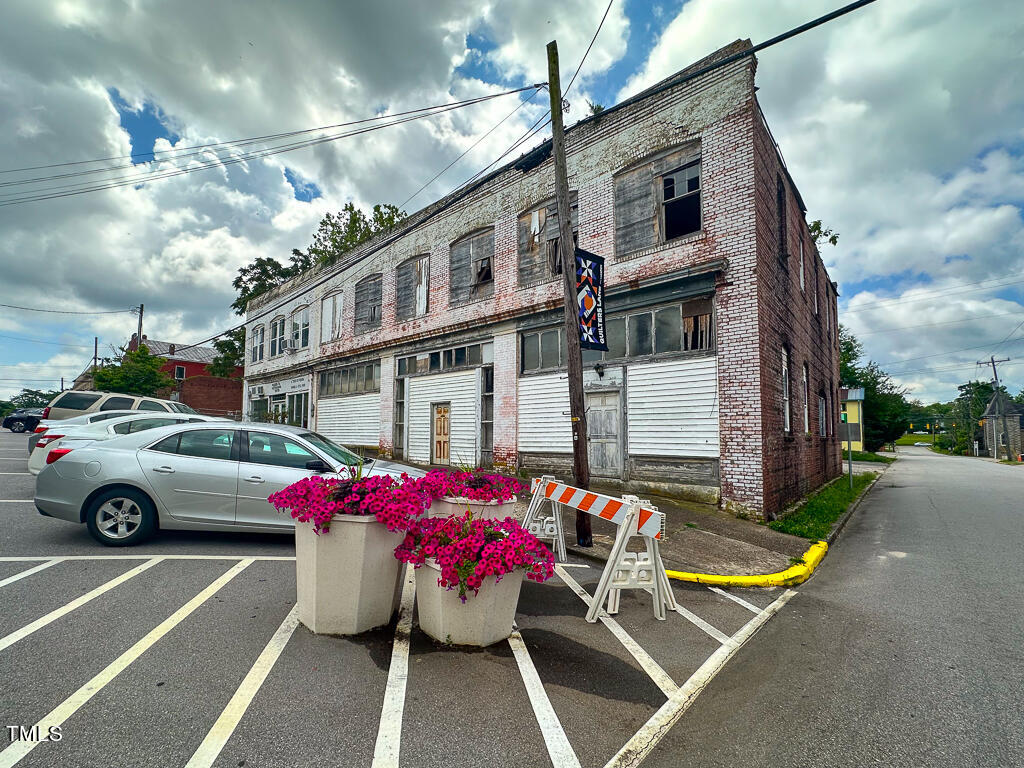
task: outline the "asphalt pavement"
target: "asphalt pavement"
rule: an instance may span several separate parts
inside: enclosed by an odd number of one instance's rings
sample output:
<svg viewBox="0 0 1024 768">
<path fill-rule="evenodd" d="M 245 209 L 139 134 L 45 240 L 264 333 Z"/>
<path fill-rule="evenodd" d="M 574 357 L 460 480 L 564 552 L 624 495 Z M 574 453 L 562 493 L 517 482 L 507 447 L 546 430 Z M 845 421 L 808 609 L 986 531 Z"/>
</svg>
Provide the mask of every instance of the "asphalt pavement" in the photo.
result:
<svg viewBox="0 0 1024 768">
<path fill-rule="evenodd" d="M 34 480 L 26 471 L 25 437 L 0 433 L 0 727 L 0 735 L 0 766 L 130 766 L 249 767 L 326 766 L 613 766 L 637 765 L 666 735 L 685 724 L 685 712 L 707 684 L 784 605 L 802 599 L 792 590 L 716 590 L 694 584 L 673 583 L 679 610 L 658 622 L 645 591 L 623 592 L 619 614 L 590 625 L 583 619 L 600 574 L 600 565 L 571 557 L 546 584 L 524 584 L 513 639 L 482 650 L 451 649 L 429 640 L 413 621 L 408 647 L 397 624 L 353 638 L 316 636 L 294 621 L 295 578 L 293 538 L 286 536 L 166 532 L 139 547 L 112 550 L 93 542 L 84 526 L 40 516 L 31 502 Z M 26 741 L 20 731 L 36 725 L 61 727 L 60 741 Z M 670 765 L 689 763 L 686 753 L 672 753 Z"/>
<path fill-rule="evenodd" d="M 811 580 L 801 586 L 799 599 L 791 601 L 728 665 L 644 764 L 651 766 L 680 766 L 680 754 L 692 766 L 904 766 L 908 768 L 968 766 L 1024 767 L 1024 528 L 1024 468 L 963 457 L 946 457 L 922 448 L 901 448 L 899 457 L 868 496 Z"/>
</svg>

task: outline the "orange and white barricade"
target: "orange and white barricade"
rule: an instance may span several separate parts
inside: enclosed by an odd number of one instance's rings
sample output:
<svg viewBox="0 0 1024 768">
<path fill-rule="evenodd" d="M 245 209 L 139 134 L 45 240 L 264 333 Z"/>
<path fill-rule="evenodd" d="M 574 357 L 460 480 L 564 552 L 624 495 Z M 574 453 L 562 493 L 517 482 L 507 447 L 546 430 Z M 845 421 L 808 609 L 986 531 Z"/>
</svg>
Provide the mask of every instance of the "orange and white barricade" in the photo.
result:
<svg viewBox="0 0 1024 768">
<path fill-rule="evenodd" d="M 587 615 L 587 622 L 595 623 L 607 597 L 607 613 L 618 613 L 620 591 L 624 589 L 642 589 L 650 591 L 653 597 L 655 617 L 664 621 L 667 610 L 675 610 L 676 604 L 660 553 L 659 543 L 664 533 L 664 515 L 647 501 L 628 495 L 620 499 L 559 483 L 553 476 L 542 476 L 531 481 L 532 498 L 522 525 L 539 539 L 551 541 L 557 560 L 566 561 L 562 515 L 563 506 L 578 509 L 616 524 L 618 529 L 614 543 Z M 644 537 L 646 546 L 645 552 L 627 552 L 628 539 L 638 535 Z M 550 502 L 550 513 L 542 515 L 544 502 Z"/>
</svg>

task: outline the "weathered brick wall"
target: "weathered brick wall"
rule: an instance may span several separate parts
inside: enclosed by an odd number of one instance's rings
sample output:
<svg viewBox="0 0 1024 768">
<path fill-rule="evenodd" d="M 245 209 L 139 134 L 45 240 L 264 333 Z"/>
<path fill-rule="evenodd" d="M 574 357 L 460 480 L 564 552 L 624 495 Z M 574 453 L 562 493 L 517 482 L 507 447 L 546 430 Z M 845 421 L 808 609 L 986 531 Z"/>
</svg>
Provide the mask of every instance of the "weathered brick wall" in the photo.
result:
<svg viewBox="0 0 1024 768">
<path fill-rule="evenodd" d="M 220 415 L 240 413 L 242 408 L 243 381 L 236 379 L 227 379 L 210 376 L 194 376 L 181 382 L 178 389 L 181 402 L 202 413 L 210 415 Z"/>
<path fill-rule="evenodd" d="M 756 188 L 756 226 L 758 285 L 758 312 L 760 331 L 762 466 L 764 490 L 763 511 L 770 518 L 789 504 L 840 473 L 841 450 L 837 433 L 839 402 L 838 348 L 834 331 L 835 295 L 793 190 L 778 158 L 777 150 L 759 114 L 755 114 L 754 133 Z M 776 178 L 781 174 L 786 190 L 787 240 L 788 258 L 779 258 Z M 790 404 L 791 430 L 784 431 L 781 367 L 781 349 L 789 351 Z M 829 435 L 823 438 L 818 433 L 818 393 L 827 394 Z M 804 396 L 802 377 L 804 363 L 808 367 L 809 431 L 805 433 L 803 421 Z M 801 237 L 804 241 L 805 289 L 801 290 L 799 266 Z M 818 291 L 818 312 L 814 305 L 814 291 Z"/>
</svg>

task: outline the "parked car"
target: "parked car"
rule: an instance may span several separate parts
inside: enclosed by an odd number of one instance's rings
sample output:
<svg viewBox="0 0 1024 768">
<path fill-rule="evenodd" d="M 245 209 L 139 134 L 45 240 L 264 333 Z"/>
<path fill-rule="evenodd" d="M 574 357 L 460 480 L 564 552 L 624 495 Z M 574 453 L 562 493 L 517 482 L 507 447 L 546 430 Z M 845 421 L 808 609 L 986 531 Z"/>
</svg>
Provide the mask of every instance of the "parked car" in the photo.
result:
<svg viewBox="0 0 1024 768">
<path fill-rule="evenodd" d="M 117 393 L 72 390 L 61 393 L 44 409 L 43 418 L 51 420 L 62 420 L 91 412 L 111 410 L 131 410 L 188 413 L 196 413 L 190 407 L 175 401 Z"/>
<path fill-rule="evenodd" d="M 28 440 L 28 450 L 31 454 L 41 436 L 54 426 L 59 424 L 63 428 L 75 425 L 86 425 L 127 415 L 145 412 L 129 410 L 108 410 L 90 413 L 62 420 L 54 420 L 44 419 L 39 421 Z"/>
<path fill-rule="evenodd" d="M 932 443 L 919 441 L 914 443 L 914 446 L 918 446 L 929 447 L 933 444 Z"/>
<path fill-rule="evenodd" d="M 40 435 L 35 449 L 30 456 L 27 470 L 33 475 L 37 475 L 46 466 L 53 451 L 59 448 L 70 450 L 82 447 L 90 443 L 106 441 L 124 435 L 172 425 L 213 421 L 227 421 L 223 418 L 205 416 L 194 414 L 155 414 L 151 412 L 140 412 L 92 424 L 73 425 L 65 428 L 62 422 L 57 422 L 58 426 Z"/>
<path fill-rule="evenodd" d="M 232 422 L 177 425 L 138 432 L 74 449 L 54 449 L 49 462 L 37 477 L 35 508 L 43 515 L 87 525 L 90 535 L 106 546 L 125 546 L 140 543 L 159 529 L 293 533 L 295 523 L 288 515 L 279 513 L 267 502 L 267 496 L 305 477 L 320 473 L 346 476 L 361 471 L 363 475 L 423 476 L 419 469 L 381 460 L 363 462 L 356 454 L 320 435 L 303 428 L 280 425 Z"/>
<path fill-rule="evenodd" d="M 37 408 L 28 408 L 15 410 L 3 419 L 2 428 L 8 429 L 15 433 L 31 432 L 43 417 L 43 409 Z"/>
</svg>

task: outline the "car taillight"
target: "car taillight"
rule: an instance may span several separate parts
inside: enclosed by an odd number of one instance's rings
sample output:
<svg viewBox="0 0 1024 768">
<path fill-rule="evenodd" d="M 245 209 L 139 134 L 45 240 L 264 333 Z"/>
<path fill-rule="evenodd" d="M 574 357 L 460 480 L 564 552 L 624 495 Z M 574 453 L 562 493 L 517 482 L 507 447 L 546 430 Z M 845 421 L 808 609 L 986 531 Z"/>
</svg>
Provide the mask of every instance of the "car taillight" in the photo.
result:
<svg viewBox="0 0 1024 768">
<path fill-rule="evenodd" d="M 46 464 L 51 464 L 55 462 L 72 451 L 70 448 L 55 448 L 48 453 L 46 459 Z"/>
<path fill-rule="evenodd" d="M 49 416 L 51 408 L 48 405 L 43 411 L 41 417 L 42 419 L 46 419 L 50 417 Z"/>
<path fill-rule="evenodd" d="M 46 434 L 37 441 L 36 446 L 38 448 L 44 447 L 49 444 L 65 436 L 64 435 L 56 434 Z"/>
<path fill-rule="evenodd" d="M 34 429 L 34 433 L 39 434 L 44 433 L 47 431 L 48 427 L 44 426 L 37 426 L 35 430 Z"/>
</svg>

